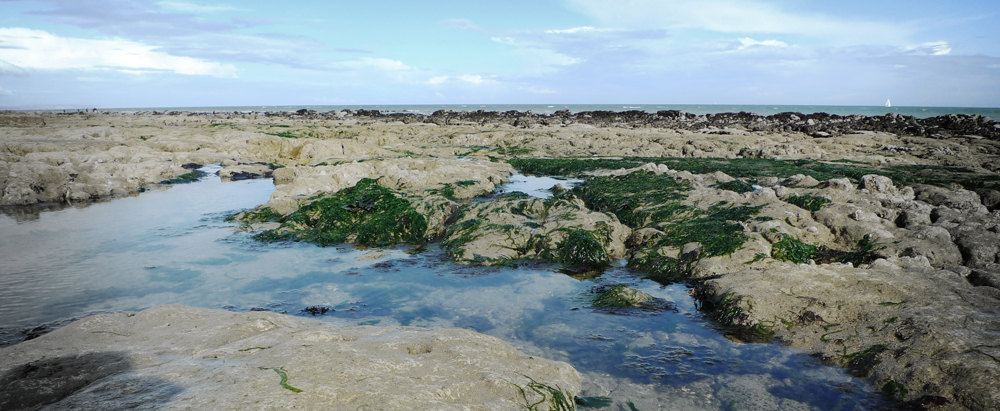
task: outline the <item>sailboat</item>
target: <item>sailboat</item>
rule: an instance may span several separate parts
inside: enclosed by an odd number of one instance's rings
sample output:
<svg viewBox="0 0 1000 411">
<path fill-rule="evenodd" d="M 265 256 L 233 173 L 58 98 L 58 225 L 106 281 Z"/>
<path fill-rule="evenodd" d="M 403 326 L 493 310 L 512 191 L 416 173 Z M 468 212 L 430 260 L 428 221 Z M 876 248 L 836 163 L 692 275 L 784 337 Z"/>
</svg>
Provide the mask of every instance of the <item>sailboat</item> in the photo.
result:
<svg viewBox="0 0 1000 411">
<path fill-rule="evenodd" d="M 885 107 L 889 108 L 890 106 L 891 108 L 891 104 L 889 99 L 888 98 L 885 104 Z"/>
</svg>

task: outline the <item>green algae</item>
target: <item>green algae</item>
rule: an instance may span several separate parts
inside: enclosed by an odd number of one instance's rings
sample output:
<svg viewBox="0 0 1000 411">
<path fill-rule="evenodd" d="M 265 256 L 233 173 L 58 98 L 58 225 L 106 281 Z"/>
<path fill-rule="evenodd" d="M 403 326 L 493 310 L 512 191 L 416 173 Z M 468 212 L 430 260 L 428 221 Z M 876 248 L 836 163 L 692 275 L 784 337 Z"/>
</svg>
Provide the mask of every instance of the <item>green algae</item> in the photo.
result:
<svg viewBox="0 0 1000 411">
<path fill-rule="evenodd" d="M 604 247 L 594 234 L 588 231 L 581 229 L 572 229 L 567 232 L 566 236 L 556 247 L 556 261 L 565 266 L 577 269 L 590 270 L 596 270 L 605 268 L 610 266 L 610 259 Z"/>
<path fill-rule="evenodd" d="M 813 212 L 819 211 L 823 206 L 831 202 L 831 200 L 827 198 L 810 194 L 798 196 L 788 196 L 785 201 L 804 209 Z"/>
<path fill-rule="evenodd" d="M 634 168 L 646 163 L 663 164 L 674 170 L 691 172 L 697 174 L 708 174 L 720 171 L 735 178 L 751 179 L 765 177 L 786 177 L 802 173 L 821 181 L 837 178 L 847 178 L 857 183 L 863 175 L 874 174 L 888 177 L 899 187 L 916 184 L 927 184 L 941 186 L 956 184 L 971 190 L 981 188 L 1000 187 L 1000 174 L 981 171 L 963 167 L 928 165 L 896 165 L 885 167 L 878 167 L 851 161 L 820 161 L 805 159 L 787 160 L 748 158 L 685 158 L 663 157 L 625 157 L 619 158 L 510 159 L 510 163 L 522 173 L 534 175 L 566 175 L 603 169 Z"/>
<path fill-rule="evenodd" d="M 535 411 L 543 409 L 551 411 L 571 411 L 575 410 L 575 401 L 566 393 L 562 389 L 538 382 L 530 377 L 524 375 L 530 382 L 524 386 L 512 383 L 519 390 L 521 397 L 524 402 L 524 409 L 530 411 Z M 530 391 L 536 394 L 542 398 L 533 403 L 528 400 L 528 394 Z"/>
<path fill-rule="evenodd" d="M 815 257 L 819 248 L 815 245 L 805 243 L 786 234 L 782 234 L 782 240 L 772 245 L 771 256 L 777 260 L 788 261 L 800 264 L 806 263 Z"/>
<path fill-rule="evenodd" d="M 195 170 L 187 173 L 182 174 L 174 178 L 170 179 L 162 180 L 159 184 L 169 185 L 180 184 L 185 184 L 195 182 L 205 175 L 205 173 L 200 171 Z"/>
<path fill-rule="evenodd" d="M 725 190 L 731 191 L 742 194 L 748 192 L 754 191 L 754 188 L 751 184 L 741 180 L 734 180 L 729 182 L 721 183 L 714 185 L 713 187 Z"/>
<path fill-rule="evenodd" d="M 640 166 L 642 163 L 617 159 L 586 159 L 564 158 L 546 159 L 524 158 L 516 158 L 508 161 L 513 167 L 523 174 L 527 175 L 544 176 L 569 176 L 578 174 L 583 172 L 607 169 L 611 169 L 632 168 Z"/>
<path fill-rule="evenodd" d="M 297 393 L 303 392 L 303 390 L 299 389 L 288 384 L 288 378 L 287 371 L 282 367 L 272 368 L 262 367 L 258 367 L 262 370 L 270 369 L 275 371 L 280 377 L 280 384 L 283 388 L 291 391 Z"/>
<path fill-rule="evenodd" d="M 691 206 L 682 206 L 679 202 L 687 198 L 684 192 L 691 190 L 690 184 L 678 181 L 668 176 L 642 171 L 620 176 L 587 178 L 583 184 L 574 188 L 572 192 L 584 201 L 590 210 L 615 214 L 621 222 L 633 228 L 644 227 L 655 221 L 668 219 L 681 212 L 692 210 Z"/>
<path fill-rule="evenodd" d="M 603 408 L 608 407 L 612 405 L 613 401 L 610 397 L 598 396 L 581 397 L 577 396 L 578 397 L 574 397 L 574 403 L 579 406 L 585 408 Z"/>
<path fill-rule="evenodd" d="M 400 243 L 406 243 L 418 245 L 426 242 L 427 221 L 425 217 L 415 210 L 409 201 L 399 197 L 395 191 L 381 186 L 374 179 L 366 178 L 352 186 L 333 194 L 322 194 L 314 197 L 294 212 L 280 219 L 280 228 L 265 231 L 254 236 L 256 240 L 268 242 L 288 240 L 304 241 L 324 246 L 348 242 L 370 246 L 388 246 Z"/>
<path fill-rule="evenodd" d="M 633 289 L 623 284 L 618 284 L 611 287 L 603 289 L 598 291 L 592 303 L 593 307 L 629 307 L 654 300 L 651 296 L 641 291 Z"/>
<path fill-rule="evenodd" d="M 895 398 L 901 400 L 905 399 L 908 394 L 908 389 L 902 384 L 892 380 L 889 380 L 882 386 L 881 391 L 884 395 Z"/>
<path fill-rule="evenodd" d="M 261 208 L 231 215 L 226 217 L 225 221 L 232 222 L 239 220 L 244 224 L 248 224 L 266 222 L 280 222 L 283 216 L 283 215 L 268 207 L 263 207 Z"/>
</svg>

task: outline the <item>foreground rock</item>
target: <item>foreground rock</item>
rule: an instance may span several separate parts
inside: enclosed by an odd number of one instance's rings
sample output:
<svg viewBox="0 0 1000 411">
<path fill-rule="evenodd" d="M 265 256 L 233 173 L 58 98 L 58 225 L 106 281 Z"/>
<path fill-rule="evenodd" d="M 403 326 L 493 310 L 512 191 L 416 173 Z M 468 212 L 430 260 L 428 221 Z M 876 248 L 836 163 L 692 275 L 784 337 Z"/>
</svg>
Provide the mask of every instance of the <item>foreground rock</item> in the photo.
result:
<svg viewBox="0 0 1000 411">
<path fill-rule="evenodd" d="M 761 332 L 772 332 L 780 342 L 818 354 L 824 360 L 842 365 L 860 377 L 866 377 L 885 393 L 913 404 L 948 406 L 939 409 L 996 410 L 1000 402 L 1000 339 L 996 319 L 1000 312 L 1000 290 L 987 286 L 974 286 L 959 273 L 933 269 L 923 257 L 878 261 L 865 269 L 854 268 L 849 265 L 778 265 L 765 270 L 743 270 L 706 281 L 704 285 L 718 311 L 726 313 L 725 322 Z"/>
<path fill-rule="evenodd" d="M 248 409 L 517 410 L 540 401 L 537 409 L 553 409 L 560 394 L 566 406 L 580 389 L 580 375 L 568 364 L 526 356 L 497 338 L 459 329 L 436 330 L 378 327 L 337 328 L 309 320 L 267 312 L 238 313 L 173 305 L 152 308 L 138 313 L 127 312 L 89 317 L 34 340 L 0 349 L 0 410 L 34 409 L 47 405 L 62 409 L 195 409 L 240 410 Z"/>
</svg>

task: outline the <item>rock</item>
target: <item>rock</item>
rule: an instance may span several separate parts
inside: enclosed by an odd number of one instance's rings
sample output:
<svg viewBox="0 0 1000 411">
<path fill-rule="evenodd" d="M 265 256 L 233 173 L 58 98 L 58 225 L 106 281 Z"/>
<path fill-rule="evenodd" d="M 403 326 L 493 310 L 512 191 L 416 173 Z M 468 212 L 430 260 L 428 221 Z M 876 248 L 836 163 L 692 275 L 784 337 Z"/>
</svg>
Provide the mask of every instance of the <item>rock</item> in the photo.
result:
<svg viewBox="0 0 1000 411">
<path fill-rule="evenodd" d="M 972 270 L 971 274 L 969 274 L 967 278 L 970 283 L 977 286 L 986 286 L 1000 289 L 1000 273 L 982 270 Z"/>
<path fill-rule="evenodd" d="M 913 186 L 916 199 L 935 206 L 941 206 L 959 210 L 971 211 L 975 213 L 984 214 L 988 212 L 987 208 L 982 203 L 978 194 L 972 191 L 962 189 L 952 190 L 940 187 L 927 185 L 916 185 Z"/>
<path fill-rule="evenodd" d="M 597 291 L 593 304 L 596 307 L 621 307 L 636 306 L 642 303 L 653 301 L 653 297 L 646 293 L 621 284 Z"/>
<path fill-rule="evenodd" d="M 838 179 L 831 179 L 823 183 L 822 187 L 832 190 L 846 192 L 851 192 L 855 191 L 855 186 L 849 179 L 843 178 Z"/>
<path fill-rule="evenodd" d="M 1000 191 L 991 189 L 987 190 L 983 190 L 977 191 L 981 198 L 983 205 L 986 206 L 989 211 L 995 211 L 1000 209 Z"/>
<path fill-rule="evenodd" d="M 878 175 L 866 175 L 861 178 L 859 185 L 859 188 L 868 190 L 873 193 L 894 194 L 898 193 L 898 191 L 890 178 Z"/>
<path fill-rule="evenodd" d="M 43 406 L 65 409 L 121 409 L 130 408 L 235 410 L 284 408 L 310 410 L 355 409 L 410 410 L 523 409 L 524 404 L 540 401 L 548 386 L 560 391 L 570 401 L 579 391 L 580 375 L 568 364 L 527 356 L 495 337 L 459 329 L 426 329 L 402 327 L 360 327 L 340 328 L 310 320 L 268 312 L 243 313 L 170 305 L 133 313 L 104 314 L 85 318 L 34 340 L 0 349 L 0 409 L 32 409 Z"/>
<path fill-rule="evenodd" d="M 458 217 L 445 234 L 442 244 L 455 261 L 468 263 L 493 264 L 524 258 L 548 258 L 557 261 L 564 250 L 560 247 L 570 232 L 581 230 L 590 234 L 609 258 L 622 258 L 625 254 L 625 242 L 632 233 L 631 229 L 620 223 L 614 215 L 591 211 L 577 198 L 563 199 L 559 198 L 543 199 L 529 197 L 520 193 L 510 193 L 492 202 L 471 203 L 458 211 Z M 562 263 L 572 265 L 569 260 Z"/>
<path fill-rule="evenodd" d="M 945 228 L 934 226 L 924 226 L 905 236 L 900 236 L 898 241 L 887 244 L 888 250 L 896 250 L 892 253 L 905 257 L 926 257 L 932 266 L 939 268 L 945 268 L 963 263 L 963 256 L 958 246 L 953 243 L 949 232 Z"/>
<path fill-rule="evenodd" d="M 706 281 L 704 287 L 708 303 L 728 314 L 723 319 L 761 333 L 772 333 L 778 341 L 807 351 L 824 360 L 841 364 L 878 387 L 885 386 L 889 380 L 908 391 L 904 400 L 938 395 L 957 405 L 955 409 L 992 410 L 1000 406 L 1000 363 L 994 360 L 1000 353 L 996 347 L 995 326 L 1000 307 L 990 287 L 976 287 L 954 272 L 929 269 L 917 259 L 888 259 L 863 270 L 846 265 L 797 265 L 777 264 L 763 270 L 751 269 L 719 275 Z M 954 327 L 955 320 L 964 323 L 960 330 Z"/>
</svg>

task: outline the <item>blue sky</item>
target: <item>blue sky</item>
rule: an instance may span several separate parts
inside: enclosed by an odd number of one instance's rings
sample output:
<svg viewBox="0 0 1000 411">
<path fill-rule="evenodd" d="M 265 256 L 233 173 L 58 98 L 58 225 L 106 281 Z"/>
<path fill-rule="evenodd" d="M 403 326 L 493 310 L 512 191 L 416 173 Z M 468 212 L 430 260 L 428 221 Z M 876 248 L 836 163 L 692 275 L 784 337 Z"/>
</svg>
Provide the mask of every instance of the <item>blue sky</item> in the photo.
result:
<svg viewBox="0 0 1000 411">
<path fill-rule="evenodd" d="M 760 104 L 875 105 L 891 98 L 896 106 L 1000 107 L 1000 7 L 985 0 L 928 1 L 656 0 L 411 1 L 101 0 L 0 0 L 0 107 L 58 106 L 135 107 L 284 105 L 425 104 Z"/>
</svg>

